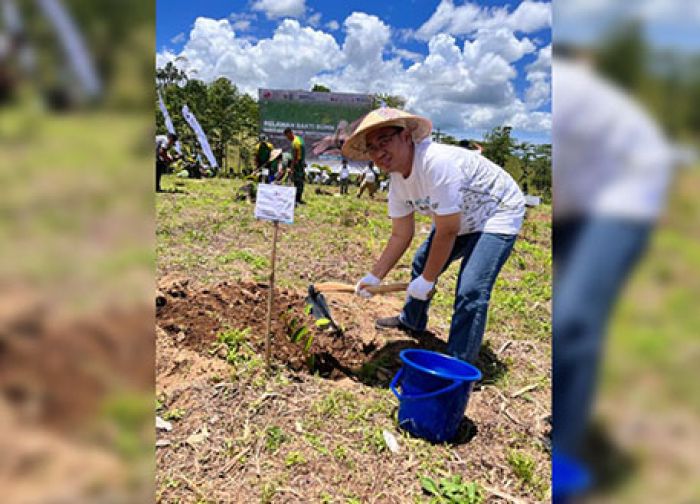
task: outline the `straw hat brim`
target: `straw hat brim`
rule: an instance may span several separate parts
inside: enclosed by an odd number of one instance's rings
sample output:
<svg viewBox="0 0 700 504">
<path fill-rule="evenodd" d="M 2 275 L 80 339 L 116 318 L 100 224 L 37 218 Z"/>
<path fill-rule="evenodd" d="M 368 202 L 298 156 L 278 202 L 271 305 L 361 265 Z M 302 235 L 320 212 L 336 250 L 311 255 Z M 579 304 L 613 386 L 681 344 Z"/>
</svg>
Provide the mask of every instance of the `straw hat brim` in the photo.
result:
<svg viewBox="0 0 700 504">
<path fill-rule="evenodd" d="M 275 160 L 282 154 L 283 150 L 278 148 L 279 149 L 273 149 L 271 152 L 270 157 L 270 161 L 274 161 Z"/>
<path fill-rule="evenodd" d="M 429 119 L 419 116 L 410 114 L 399 109 L 387 108 L 381 108 L 369 112 L 362 120 L 356 129 L 344 143 L 342 148 L 342 152 L 345 157 L 355 160 L 370 160 L 369 156 L 366 152 L 366 138 L 367 134 L 380 128 L 391 126 L 396 126 L 401 127 L 410 131 L 414 142 L 419 142 L 429 136 L 432 130 L 432 123 Z"/>
</svg>

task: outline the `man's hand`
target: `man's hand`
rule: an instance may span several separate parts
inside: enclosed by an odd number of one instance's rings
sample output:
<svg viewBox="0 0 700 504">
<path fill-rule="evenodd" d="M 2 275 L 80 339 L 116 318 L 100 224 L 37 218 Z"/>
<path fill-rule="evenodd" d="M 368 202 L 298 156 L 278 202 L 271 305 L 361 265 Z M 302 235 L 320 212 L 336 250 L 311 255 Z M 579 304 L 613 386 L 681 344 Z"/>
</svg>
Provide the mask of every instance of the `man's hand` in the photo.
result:
<svg viewBox="0 0 700 504">
<path fill-rule="evenodd" d="M 355 289 L 355 293 L 361 297 L 368 299 L 372 297 L 372 294 L 363 287 L 380 285 L 381 280 L 371 273 L 369 273 L 359 281 L 356 285 Z"/>
<path fill-rule="evenodd" d="M 407 294 L 413 298 L 423 301 L 427 301 L 429 298 L 435 284 L 435 282 L 430 282 L 425 279 L 421 274 L 410 283 L 407 289 Z"/>
</svg>

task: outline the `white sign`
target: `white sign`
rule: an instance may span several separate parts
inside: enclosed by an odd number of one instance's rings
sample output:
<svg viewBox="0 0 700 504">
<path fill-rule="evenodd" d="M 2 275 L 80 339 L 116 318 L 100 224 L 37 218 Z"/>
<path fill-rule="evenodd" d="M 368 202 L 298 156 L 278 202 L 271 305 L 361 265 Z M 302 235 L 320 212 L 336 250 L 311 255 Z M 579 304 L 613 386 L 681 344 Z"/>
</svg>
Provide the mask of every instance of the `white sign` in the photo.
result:
<svg viewBox="0 0 700 504">
<path fill-rule="evenodd" d="M 525 195 L 525 202 L 527 206 L 534 207 L 539 205 L 541 201 L 540 196 Z"/>
<path fill-rule="evenodd" d="M 255 213 L 255 217 L 262 220 L 277 221 L 288 224 L 292 224 L 294 215 L 296 188 L 286 186 L 266 184 L 259 184 L 257 190 Z"/>
</svg>

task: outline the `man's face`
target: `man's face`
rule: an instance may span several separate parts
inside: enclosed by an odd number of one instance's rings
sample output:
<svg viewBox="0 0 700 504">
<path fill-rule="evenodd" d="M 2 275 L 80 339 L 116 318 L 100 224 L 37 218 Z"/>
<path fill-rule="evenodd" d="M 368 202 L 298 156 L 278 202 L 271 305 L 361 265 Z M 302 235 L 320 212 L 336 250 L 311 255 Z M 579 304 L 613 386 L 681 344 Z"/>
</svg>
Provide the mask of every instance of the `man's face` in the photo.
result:
<svg viewBox="0 0 700 504">
<path fill-rule="evenodd" d="M 294 140 L 294 136 L 293 132 L 289 132 L 285 133 L 286 138 L 290 141 L 292 141 Z"/>
<path fill-rule="evenodd" d="M 371 132 L 366 137 L 366 143 L 367 153 L 373 163 L 384 171 L 389 173 L 397 171 L 401 171 L 412 163 L 412 140 L 409 132 L 405 129 L 399 131 L 394 127 L 384 127 Z"/>
</svg>

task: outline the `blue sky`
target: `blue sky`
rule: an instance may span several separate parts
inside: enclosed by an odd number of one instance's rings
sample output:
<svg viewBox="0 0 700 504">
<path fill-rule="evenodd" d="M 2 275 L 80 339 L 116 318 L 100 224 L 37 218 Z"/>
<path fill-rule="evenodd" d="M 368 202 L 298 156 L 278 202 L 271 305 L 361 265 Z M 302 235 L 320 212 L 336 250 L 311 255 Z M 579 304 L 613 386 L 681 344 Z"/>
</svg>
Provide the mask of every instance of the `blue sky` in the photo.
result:
<svg viewBox="0 0 700 504">
<path fill-rule="evenodd" d="M 494 126 L 511 125 L 517 139 L 549 143 L 551 120 L 550 82 L 551 38 L 551 4 L 547 2 L 463 2 L 447 0 L 361 1 L 340 2 L 305 0 L 254 0 L 243 2 L 216 0 L 156 0 L 156 44 L 158 65 L 173 60 L 193 77 L 209 81 L 221 76 L 228 77 L 242 90 L 256 97 L 258 87 L 309 89 L 318 82 L 336 91 L 359 92 L 386 92 L 407 98 L 407 110 L 429 116 L 441 130 L 459 137 L 479 138 Z"/>
</svg>

